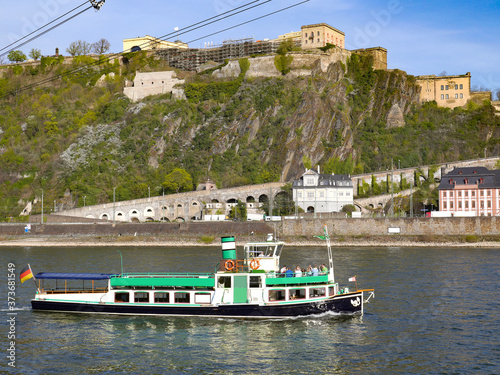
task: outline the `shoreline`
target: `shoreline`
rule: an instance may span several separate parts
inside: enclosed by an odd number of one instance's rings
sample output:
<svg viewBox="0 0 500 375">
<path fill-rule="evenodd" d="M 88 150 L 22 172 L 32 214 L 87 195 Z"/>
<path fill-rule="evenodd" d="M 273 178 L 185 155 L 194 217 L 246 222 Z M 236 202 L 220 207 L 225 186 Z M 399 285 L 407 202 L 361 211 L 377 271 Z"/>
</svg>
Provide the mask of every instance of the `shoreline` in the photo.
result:
<svg viewBox="0 0 500 375">
<path fill-rule="evenodd" d="M 216 239 L 210 243 L 203 242 L 196 238 L 148 238 L 150 239 L 139 238 L 131 240 L 130 239 L 110 238 L 105 239 L 99 238 L 40 238 L 0 239 L 0 252 L 2 247 L 213 247 L 211 246 L 221 247 L 220 243 Z M 343 240 L 339 241 L 332 237 L 331 243 L 332 247 L 439 247 L 500 248 L 500 244 L 495 241 L 461 242 L 417 241 L 413 241 L 408 238 L 393 238 L 375 239 Z M 318 247 L 325 246 L 325 241 L 291 238 L 282 239 L 287 246 L 302 247 Z M 241 246 L 250 241 L 247 235 L 236 239 L 236 245 Z M 256 237 L 254 240 L 259 241 Z"/>
</svg>

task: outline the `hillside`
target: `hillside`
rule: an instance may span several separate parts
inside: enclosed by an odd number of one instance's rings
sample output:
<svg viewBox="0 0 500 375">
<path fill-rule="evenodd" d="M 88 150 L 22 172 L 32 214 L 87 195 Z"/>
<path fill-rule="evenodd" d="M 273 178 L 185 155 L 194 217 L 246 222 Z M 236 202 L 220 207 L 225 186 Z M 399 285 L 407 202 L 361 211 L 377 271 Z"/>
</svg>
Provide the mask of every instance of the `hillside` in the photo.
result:
<svg viewBox="0 0 500 375">
<path fill-rule="evenodd" d="M 219 188 L 297 178 L 304 170 L 304 166 L 320 164 L 326 173 L 360 173 L 386 169 L 398 159 L 403 167 L 474 158 L 484 154 L 484 148 L 490 155 L 499 153 L 500 122 L 489 102 L 452 110 L 437 107 L 435 103 L 417 104 L 418 90 L 413 77 L 401 71 L 373 71 L 370 57 L 355 55 L 324 67 L 319 62 L 306 67 L 311 73 L 303 77 L 288 68 L 287 56 L 276 58 L 276 67 L 287 75 L 263 78 L 249 75 L 254 59 L 239 59 L 237 75 L 210 74 L 217 69 L 197 73 L 177 71 L 177 76 L 186 79 L 185 92 L 188 100 L 173 100 L 170 94 L 149 97 L 134 104 L 122 94 L 125 81 L 133 79 L 136 71 L 156 71 L 169 69 L 164 63 L 140 53 L 127 55 L 125 64 L 101 62 L 96 63 L 88 56 L 76 57 L 71 65 L 63 65 L 61 59 L 44 58 L 39 66 L 27 67 L 16 66 L 0 69 L 0 218 L 18 215 L 28 201 L 41 196 L 43 188 L 45 202 L 54 202 L 58 209 L 83 205 L 84 196 L 87 205 L 112 201 L 114 187 L 117 201 L 160 194 L 167 175 L 177 168 L 185 169 L 192 178 L 190 189 L 209 178 L 217 183 Z M 34 82 L 39 82 L 55 75 L 59 77 L 39 87 L 9 94 Z M 77 74 L 67 74 L 79 67 Z"/>
</svg>

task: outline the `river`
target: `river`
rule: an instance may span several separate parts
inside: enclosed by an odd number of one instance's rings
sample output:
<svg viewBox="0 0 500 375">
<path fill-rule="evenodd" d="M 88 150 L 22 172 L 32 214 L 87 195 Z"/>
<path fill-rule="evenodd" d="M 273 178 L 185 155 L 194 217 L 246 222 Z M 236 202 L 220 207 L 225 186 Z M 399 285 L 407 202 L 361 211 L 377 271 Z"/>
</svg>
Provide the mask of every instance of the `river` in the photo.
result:
<svg viewBox="0 0 500 375">
<path fill-rule="evenodd" d="M 498 289 L 500 279 L 499 248 L 409 248 L 387 247 L 363 248 L 333 248 L 336 280 L 343 286 L 355 287 L 347 279 L 356 275 L 359 288 L 376 288 L 376 298 L 366 305 L 364 315 L 352 317 L 329 315 L 315 317 L 264 321 L 199 318 L 136 317 L 33 312 L 30 307 L 30 298 L 34 295 L 35 285 L 31 279 L 20 285 L 17 274 L 30 262 L 34 272 L 120 272 L 121 265 L 119 249 L 123 257 L 123 271 L 175 271 L 212 272 L 222 253 L 217 247 L 175 248 L 156 247 L 98 248 L 2 247 L 0 251 L 0 264 L 3 268 L 0 289 L 0 373 L 45 374 L 292 374 L 496 374 L 500 373 L 500 329 Z M 302 248 L 287 247 L 283 252 L 281 264 L 306 266 L 327 261 L 325 248 Z M 16 268 L 15 315 L 8 311 L 8 273 L 9 263 Z M 13 362 L 6 357 L 12 352 L 12 340 L 14 344 L 15 369 L 10 366 Z M 9 334 L 15 334 L 15 339 L 9 339 Z"/>
</svg>

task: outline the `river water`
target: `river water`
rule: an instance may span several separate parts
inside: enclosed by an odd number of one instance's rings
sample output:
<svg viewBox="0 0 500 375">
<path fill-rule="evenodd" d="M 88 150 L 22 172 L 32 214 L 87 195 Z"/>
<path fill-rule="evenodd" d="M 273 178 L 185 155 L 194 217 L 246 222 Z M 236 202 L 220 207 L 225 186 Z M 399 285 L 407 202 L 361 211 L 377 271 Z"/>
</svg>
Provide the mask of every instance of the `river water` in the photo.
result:
<svg viewBox="0 0 500 375">
<path fill-rule="evenodd" d="M 137 317 L 33 312 L 30 307 L 30 300 L 36 289 L 31 279 L 21 285 L 17 278 L 15 288 L 15 324 L 9 323 L 8 298 L 8 263 L 15 265 L 17 275 L 26 264 L 30 263 L 34 272 L 120 272 L 120 250 L 123 256 L 123 271 L 179 271 L 212 272 L 222 253 L 218 247 L 174 248 L 155 247 L 55 248 L 37 247 L 15 248 L 0 248 L 0 264 L 3 268 L 0 287 L 0 373 L 45 374 L 304 374 L 316 373 L 341 374 L 500 374 L 500 328 L 498 292 L 500 277 L 500 249 L 474 248 L 408 248 L 388 247 L 366 248 L 334 248 L 335 276 L 341 286 L 355 287 L 348 279 L 356 274 L 359 288 L 376 288 L 376 299 L 367 304 L 363 316 L 348 317 L 331 315 L 275 321 L 265 321 L 195 318 Z M 327 261 L 325 248 L 302 248 L 286 247 L 282 255 L 282 264 L 306 266 Z M 16 368 L 9 367 L 11 350 L 14 340 Z M 8 334 L 15 333 L 15 340 L 9 339 Z"/>
</svg>

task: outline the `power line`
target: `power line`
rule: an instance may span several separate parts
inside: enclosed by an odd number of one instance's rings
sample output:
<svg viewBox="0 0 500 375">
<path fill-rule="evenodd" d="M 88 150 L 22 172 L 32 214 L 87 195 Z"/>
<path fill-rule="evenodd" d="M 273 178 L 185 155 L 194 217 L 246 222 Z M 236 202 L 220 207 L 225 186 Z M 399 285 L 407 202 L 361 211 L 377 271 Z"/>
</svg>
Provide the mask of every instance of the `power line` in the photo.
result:
<svg viewBox="0 0 500 375">
<path fill-rule="evenodd" d="M 0 52 L 19 42 L 24 39 L 44 28 L 58 20 L 67 15 L 86 4 L 88 2 L 85 2 L 71 10 L 55 19 L 34 31 L 19 39 L 6 46 L 1 49 L 0 48 Z M 25 43 L 18 46 L 14 47 L 8 51 L 7 52 L 7 53 L 25 44 Z M 0 56 L 2 56 L 5 54 L 1 54 Z"/>
<path fill-rule="evenodd" d="M 216 16 L 207 19 L 186 27 L 178 31 L 184 31 L 183 34 L 189 32 L 199 29 L 213 23 L 251 9 L 273 0 L 268 0 L 262 3 L 237 12 L 234 11 L 248 6 L 260 0 L 255 0 L 246 4 Z M 16 94 L 44 84 L 49 83 L 58 79 L 75 74 L 89 67 L 95 66 L 103 63 L 103 61 L 97 60 L 93 62 L 74 69 L 39 81 L 3 95 L 4 96 L 11 94 Z M 269 16 L 289 9 L 310 1 L 311 0 L 305 0 L 287 7 L 282 8 L 278 10 L 236 25 L 230 27 L 201 37 L 188 42 L 189 43 L 232 29 Z M 106 57 L 107 62 L 108 61 L 113 58 L 123 55 L 125 51 L 123 51 L 118 53 L 112 54 Z M 200 26 L 192 28 L 193 26 L 202 24 L 203 23 L 233 12 L 235 13 L 223 17 L 216 21 L 210 22 Z M 167 34 L 161 37 L 163 38 L 176 34 L 177 30 L 172 33 Z M 147 45 L 147 42 L 141 45 Z"/>
<path fill-rule="evenodd" d="M 5 52 L 4 53 L 0 55 L 0 57 L 5 55 L 15 48 L 18 48 L 34 40 L 52 30 L 56 28 L 74 18 L 92 8 L 94 8 L 91 6 L 66 19 L 37 35 L 20 44 L 9 51 Z"/>
<path fill-rule="evenodd" d="M 260 1 L 262 0 L 255 0 L 218 15 L 193 24 L 175 32 L 163 36 L 163 38 L 181 31 L 185 33 L 202 28 L 210 24 L 251 9 L 256 6 L 248 7 L 248 6 Z M 54 80 L 75 74 L 89 67 L 101 64 L 102 61 L 97 60 L 95 61 L 84 65 L 64 73 L 53 76 L 23 87 L 8 94 L 14 94 L 54 81 Z M 123 55 L 124 51 L 107 56 L 107 61 L 113 58 Z M 139 46 L 147 46 L 149 42 L 145 42 Z M 205 22 L 216 19 L 219 18 L 218 20 L 208 23 Z M 268 0 L 260 4 L 258 6 L 273 0 Z M 203 23 L 207 24 L 201 25 Z M 246 9 L 243 8 L 249 7 Z"/>
</svg>

